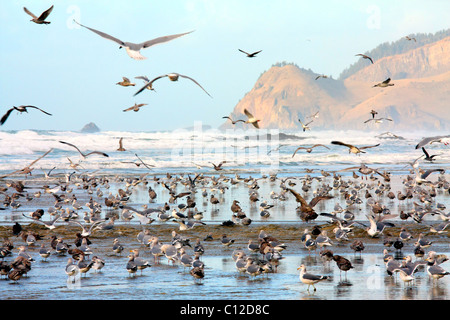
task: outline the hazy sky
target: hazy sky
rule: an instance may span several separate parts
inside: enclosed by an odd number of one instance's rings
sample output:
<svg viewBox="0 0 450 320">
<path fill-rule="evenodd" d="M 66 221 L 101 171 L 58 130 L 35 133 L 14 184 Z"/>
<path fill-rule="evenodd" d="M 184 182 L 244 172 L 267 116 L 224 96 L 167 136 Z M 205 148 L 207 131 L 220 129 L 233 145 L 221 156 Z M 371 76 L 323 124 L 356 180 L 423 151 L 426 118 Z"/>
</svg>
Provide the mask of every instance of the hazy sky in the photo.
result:
<svg viewBox="0 0 450 320">
<path fill-rule="evenodd" d="M 395 41 L 411 33 L 432 33 L 449 28 L 450 1 L 351 1 L 227 0 L 154 1 L 150 0 L 116 1 L 83 0 L 57 1 L 38 0 L 20 1 L 0 1 L 1 39 L 0 115 L 14 105 L 35 105 L 53 114 L 49 116 L 32 109 L 28 114 L 12 114 L 0 130 L 44 129 L 57 130 L 80 130 L 87 122 L 95 122 L 102 130 L 125 131 L 148 131 L 174 129 L 193 126 L 196 120 L 216 127 L 223 123 L 222 116 L 228 115 L 239 101 L 253 86 L 259 76 L 277 62 L 292 62 L 301 67 L 337 78 L 342 71 L 358 59 L 354 54 L 365 52 L 384 42 Z M 195 31 L 183 37 L 140 51 L 147 59 L 142 61 L 132 60 L 118 45 L 74 24 L 73 18 L 87 26 L 105 32 L 122 40 L 138 43 L 165 35 Z M 134 76 L 145 75 L 152 78 L 172 72 L 187 75 L 195 79 L 211 94 L 212 99 L 187 78 L 172 83 L 167 77 L 154 82 L 155 92 L 145 91 L 136 97 L 132 96 L 144 83 Z M 23 11 L 24 5 L 37 16 L 53 4 L 55 8 L 48 19 L 50 25 L 38 25 L 30 21 L 30 17 Z M 136 87 L 122 87 L 115 84 L 125 76 L 136 82 Z M 149 103 L 138 112 L 122 112 L 135 103 Z M 249 52 L 263 50 L 256 58 L 250 59 L 238 51 L 239 48 Z"/>
</svg>

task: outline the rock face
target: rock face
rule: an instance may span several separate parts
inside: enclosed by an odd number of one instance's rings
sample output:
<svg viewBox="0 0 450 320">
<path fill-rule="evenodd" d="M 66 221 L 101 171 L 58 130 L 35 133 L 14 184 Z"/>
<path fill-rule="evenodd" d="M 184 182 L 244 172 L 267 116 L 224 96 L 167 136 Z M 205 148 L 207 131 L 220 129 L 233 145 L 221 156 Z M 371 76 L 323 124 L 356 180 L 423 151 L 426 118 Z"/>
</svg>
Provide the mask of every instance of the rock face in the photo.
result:
<svg viewBox="0 0 450 320">
<path fill-rule="evenodd" d="M 81 129 L 82 134 L 83 133 L 93 133 L 100 132 L 100 130 L 93 122 L 91 122 L 87 124 Z"/>
<path fill-rule="evenodd" d="M 260 128 L 300 129 L 299 117 L 304 123 L 311 121 L 307 117 L 319 111 L 319 115 L 309 126 L 313 129 L 349 129 L 372 130 L 377 129 L 396 130 L 450 130 L 450 36 L 441 40 L 415 48 L 403 53 L 382 58 L 372 64 L 367 60 L 367 66 L 342 80 L 335 80 L 331 78 L 320 78 L 316 80 L 317 74 L 309 70 L 302 69 L 294 65 L 274 66 L 261 75 L 254 86 L 235 107 L 231 114 L 232 119 L 247 119 L 242 110 L 247 109 L 258 119 Z M 373 108 L 378 112 L 377 117 L 389 118 L 394 121 L 372 122 L 363 123 L 371 117 L 370 112 Z M 389 77 L 394 85 L 386 88 L 373 87 L 374 84 L 383 81 Z M 232 127 L 228 120 L 219 128 L 223 129 Z M 242 128 L 249 125 L 239 123 L 235 126 Z"/>
</svg>

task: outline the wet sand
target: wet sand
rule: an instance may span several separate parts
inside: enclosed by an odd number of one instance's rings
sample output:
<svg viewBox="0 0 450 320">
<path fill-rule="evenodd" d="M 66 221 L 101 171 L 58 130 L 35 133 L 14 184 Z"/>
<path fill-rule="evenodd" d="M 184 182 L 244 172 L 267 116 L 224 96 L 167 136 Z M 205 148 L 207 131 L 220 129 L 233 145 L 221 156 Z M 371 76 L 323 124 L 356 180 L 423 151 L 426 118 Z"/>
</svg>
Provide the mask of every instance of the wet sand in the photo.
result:
<svg viewBox="0 0 450 320">
<path fill-rule="evenodd" d="M 286 201 L 272 201 L 268 196 L 271 190 L 278 192 L 279 181 L 274 183 L 261 181 L 258 192 L 264 200 L 275 204 L 268 219 L 259 217 L 259 202 L 252 204 L 248 202 L 248 188 L 243 184 L 231 187 L 223 195 L 217 193 L 221 200 L 219 205 L 213 206 L 201 197 L 201 188 L 197 189 L 196 199 L 198 209 L 205 212 L 205 225 L 181 232 L 176 222 L 155 222 L 149 225 L 141 226 L 136 218 L 127 223 L 121 219 L 121 210 L 103 209 L 102 216 L 117 216 L 113 230 L 95 232 L 88 238 L 93 242 L 90 246 L 94 253 L 106 261 L 106 267 L 97 275 L 92 269 L 76 286 L 68 282 L 64 269 L 68 256 L 51 255 L 46 263 L 38 254 L 40 241 L 34 246 L 28 246 L 27 251 L 35 258 L 30 273 L 16 284 L 7 280 L 0 281 L 0 286 L 5 288 L 0 295 L 5 299 L 105 299 L 128 299 L 132 298 L 153 300 L 162 299 L 185 299 L 183 293 L 189 288 L 197 293 L 192 299 L 340 299 L 428 299 L 433 291 L 432 299 L 447 299 L 448 277 L 439 280 L 437 285 L 430 281 L 424 271 L 419 274 L 413 288 L 405 294 L 402 280 L 387 276 L 382 259 L 384 246 L 382 242 L 385 237 L 395 238 L 404 226 L 414 235 L 401 251 L 389 250 L 399 259 L 410 254 L 414 261 L 413 244 L 421 231 L 433 243 L 429 250 L 448 255 L 450 250 L 447 232 L 438 235 L 429 232 L 430 226 L 441 222 L 439 217 L 428 216 L 419 224 L 411 220 L 391 219 L 395 226 L 386 229 L 381 238 L 370 238 L 363 228 L 355 227 L 349 242 L 339 243 L 335 240 L 332 230 L 336 225 L 324 216 L 307 223 L 300 220 L 295 211 L 297 205 L 292 196 Z M 170 265 L 163 256 L 159 264 L 155 264 L 148 248 L 137 241 L 137 234 L 146 228 L 163 243 L 170 243 L 173 230 L 190 240 L 192 247 L 199 238 L 206 249 L 202 260 L 206 263 L 205 276 L 200 287 L 180 264 Z M 22 200 L 20 208 L 1 211 L 0 238 L 9 237 L 15 246 L 13 256 L 4 260 L 11 261 L 17 254 L 17 247 L 25 244 L 21 238 L 12 236 L 11 227 L 16 220 L 26 229 L 42 235 L 47 246 L 52 235 L 57 235 L 72 245 L 79 228 L 60 221 L 54 231 L 21 216 L 39 208 L 45 209 L 53 205 L 53 196 L 44 194 L 28 202 Z M 246 248 L 249 238 L 256 241 L 261 230 L 278 239 L 287 246 L 276 273 L 260 276 L 254 279 L 237 271 L 231 256 L 234 250 L 239 248 L 251 254 Z M 300 240 L 305 228 L 311 229 L 315 224 L 327 231 L 333 242 L 332 251 L 351 260 L 355 268 L 348 272 L 347 279 L 342 280 L 335 263 L 324 263 L 318 254 L 319 250 L 309 253 Z M 127 204 L 139 209 L 144 204 L 156 207 L 168 200 L 168 192 L 148 177 L 148 185 L 136 185 Z M 329 275 L 332 280 L 317 285 L 319 291 L 312 295 L 306 292 L 306 286 L 299 282 L 297 267 L 301 264 L 307 264 L 309 272 Z M 153 266 L 137 274 L 136 279 L 130 278 L 125 268 L 127 262 L 126 253 L 135 248 L 141 248 L 141 255 L 149 260 Z M 239 199 L 244 210 L 253 220 L 250 226 L 236 225 L 229 228 L 220 224 L 231 217 L 230 207 L 232 199 Z M 315 209 L 319 212 L 331 212 L 336 202 L 345 207 L 342 196 L 337 190 L 333 190 L 334 199 L 321 202 Z M 396 215 L 401 210 L 409 210 L 413 205 L 413 201 L 402 201 L 380 198 Z M 363 204 L 351 208 L 357 220 L 368 225 L 365 215 L 370 207 Z M 50 180 L 34 179 L 25 181 L 30 194 L 45 184 L 54 185 Z M 90 196 L 100 202 L 94 194 L 89 196 L 83 188 L 74 188 L 73 192 L 81 204 L 87 202 Z M 110 192 L 114 194 L 124 186 L 125 181 L 115 181 L 114 177 L 110 177 L 110 189 L 103 189 L 105 196 Z M 356 239 L 362 240 L 366 246 L 362 255 L 354 254 L 349 244 Z M 118 238 L 126 249 L 120 257 L 111 251 L 113 238 Z M 148 186 L 152 186 L 158 194 L 157 203 L 149 204 L 147 192 Z M 435 200 L 448 205 L 448 190 L 439 190 Z M 236 242 L 230 247 L 224 247 L 219 240 L 222 234 L 226 234 Z M 402 190 L 402 176 L 395 176 L 392 183 L 393 191 Z M 254 297 L 259 291 L 270 287 L 271 295 Z M 209 232 L 213 236 L 213 241 L 202 241 Z M 374 285 L 370 285 L 367 280 L 376 274 Z M 42 220 L 51 220 L 46 212 Z M 186 247 L 186 251 L 192 255 L 192 248 Z M 77 220 L 82 222 L 82 209 Z M 184 191 L 181 185 L 176 191 Z M 294 187 L 297 191 L 301 183 Z M 310 197 L 314 188 L 306 196 Z M 368 287 L 372 293 L 367 295 Z"/>
</svg>

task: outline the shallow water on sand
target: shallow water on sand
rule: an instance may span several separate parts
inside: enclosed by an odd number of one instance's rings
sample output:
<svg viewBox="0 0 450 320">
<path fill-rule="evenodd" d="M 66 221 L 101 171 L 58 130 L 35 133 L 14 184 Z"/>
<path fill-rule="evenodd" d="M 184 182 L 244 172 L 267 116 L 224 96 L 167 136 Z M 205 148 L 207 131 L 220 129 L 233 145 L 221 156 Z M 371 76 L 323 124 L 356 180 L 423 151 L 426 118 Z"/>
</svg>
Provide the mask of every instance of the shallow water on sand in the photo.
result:
<svg viewBox="0 0 450 320">
<path fill-rule="evenodd" d="M 433 283 L 424 270 L 417 271 L 416 278 L 411 284 L 404 284 L 397 274 L 392 277 L 386 273 L 381 254 L 346 255 L 355 267 L 346 274 L 341 275 L 334 262 L 324 263 L 318 255 L 288 254 L 281 262 L 276 273 L 258 276 L 254 278 L 246 274 L 240 274 L 235 268 L 230 249 L 229 255 L 217 256 L 206 256 L 202 259 L 205 264 L 205 278 L 200 282 L 195 282 L 186 269 L 179 265 L 172 265 L 163 260 L 157 265 L 137 273 L 135 277 L 130 277 L 125 267 L 128 258 L 108 256 L 107 263 L 101 272 L 89 271 L 87 275 L 73 278 L 69 281 L 62 266 L 66 264 L 66 257 L 51 256 L 45 263 L 38 256 L 28 276 L 21 279 L 17 284 L 6 280 L 0 280 L 1 300 L 14 299 L 52 299 L 59 300 L 86 299 L 183 300 L 217 300 L 288 300 L 311 299 L 350 300 L 406 300 L 449 299 L 450 278 L 445 277 Z M 297 267 L 304 263 L 310 273 L 330 276 L 330 279 L 316 284 L 317 291 L 307 290 L 308 286 L 300 282 Z"/>
</svg>

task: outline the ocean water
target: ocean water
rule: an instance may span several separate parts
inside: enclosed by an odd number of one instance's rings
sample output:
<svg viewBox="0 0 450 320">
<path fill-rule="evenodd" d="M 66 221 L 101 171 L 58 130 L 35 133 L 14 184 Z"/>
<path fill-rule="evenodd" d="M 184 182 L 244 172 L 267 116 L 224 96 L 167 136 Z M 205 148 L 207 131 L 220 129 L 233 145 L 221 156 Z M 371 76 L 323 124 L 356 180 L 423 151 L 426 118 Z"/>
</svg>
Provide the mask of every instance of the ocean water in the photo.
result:
<svg viewBox="0 0 450 320">
<path fill-rule="evenodd" d="M 304 172 L 306 168 L 321 170 L 340 170 L 363 163 L 374 168 L 402 173 L 412 168 L 407 165 L 424 154 L 420 149 L 415 149 L 415 145 L 424 137 L 447 134 L 443 132 L 412 132 L 394 133 L 402 139 L 391 138 L 381 130 L 372 132 L 350 131 L 307 131 L 249 130 L 233 130 L 221 131 L 213 129 L 205 130 L 195 127 L 191 130 L 177 130 L 165 132 L 132 132 L 110 131 L 89 134 L 69 131 L 37 131 L 33 130 L 13 131 L 0 131 L 0 175 L 21 169 L 52 148 L 54 150 L 35 164 L 33 174 L 43 174 L 42 169 L 47 171 L 55 167 L 54 172 L 72 172 L 68 158 L 75 163 L 80 162 L 82 170 L 100 170 L 105 173 L 145 173 L 156 174 L 194 172 L 217 173 L 213 168 L 211 163 L 217 164 L 224 160 L 223 172 L 244 174 L 249 173 L 267 175 L 271 173 L 286 174 Z M 430 154 L 439 154 L 433 163 L 421 161 L 421 168 L 448 168 L 450 161 L 450 147 L 438 143 L 426 146 Z M 381 144 L 377 147 L 366 149 L 366 153 L 357 155 L 349 153 L 346 147 L 331 144 L 332 139 L 359 146 Z M 80 155 L 74 148 L 58 142 L 64 141 L 74 144 L 84 153 L 96 150 L 108 153 L 108 158 L 98 155 L 92 155 L 84 159 Z M 329 148 L 317 147 L 310 153 L 300 149 L 293 158 L 292 153 L 300 146 L 310 146 L 321 143 Z M 141 163 L 138 157 L 147 164 L 152 166 L 150 171 L 142 166 L 138 167 L 130 162 Z M 122 136 L 125 152 L 117 151 Z"/>
</svg>

